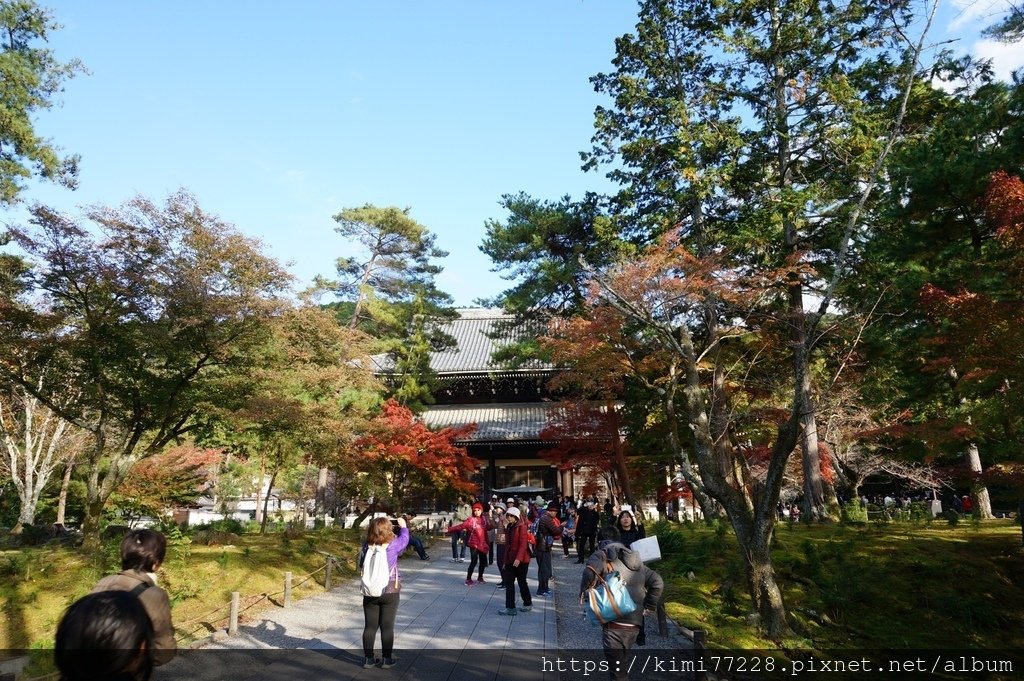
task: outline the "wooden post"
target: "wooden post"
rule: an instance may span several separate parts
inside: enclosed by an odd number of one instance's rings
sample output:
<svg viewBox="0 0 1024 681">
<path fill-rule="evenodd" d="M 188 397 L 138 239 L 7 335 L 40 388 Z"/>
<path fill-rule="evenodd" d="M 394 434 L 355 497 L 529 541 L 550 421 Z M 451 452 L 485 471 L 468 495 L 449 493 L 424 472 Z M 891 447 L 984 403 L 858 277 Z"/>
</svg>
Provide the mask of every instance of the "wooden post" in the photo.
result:
<svg viewBox="0 0 1024 681">
<path fill-rule="evenodd" d="M 228 635 L 231 636 L 236 635 L 238 631 L 239 610 L 240 598 L 240 592 L 234 591 L 231 595 L 230 615 L 229 616 Z"/>
<path fill-rule="evenodd" d="M 290 607 L 292 594 L 292 572 L 285 572 L 284 602 L 283 607 Z"/>
<path fill-rule="evenodd" d="M 706 648 L 706 631 L 702 630 L 695 630 L 693 638 L 694 652 L 694 657 L 695 681 L 706 681 L 707 676 L 704 657 L 704 653 Z"/>
<path fill-rule="evenodd" d="M 327 560 L 325 577 L 325 591 L 329 591 L 331 590 L 333 562 L 334 562 L 332 557 L 328 556 L 326 560 Z"/>
<path fill-rule="evenodd" d="M 664 600 L 664 598 L 658 602 L 656 610 L 659 631 L 659 635 L 664 636 L 668 635 L 667 615 Z"/>
</svg>

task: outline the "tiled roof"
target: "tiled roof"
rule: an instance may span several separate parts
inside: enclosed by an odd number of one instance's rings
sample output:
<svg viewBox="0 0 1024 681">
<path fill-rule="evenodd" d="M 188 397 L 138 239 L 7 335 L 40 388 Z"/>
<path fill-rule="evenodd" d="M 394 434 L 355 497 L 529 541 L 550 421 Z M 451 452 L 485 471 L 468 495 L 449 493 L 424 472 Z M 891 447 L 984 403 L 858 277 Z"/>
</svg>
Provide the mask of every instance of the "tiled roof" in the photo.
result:
<svg viewBox="0 0 1024 681">
<path fill-rule="evenodd" d="M 550 413 L 560 406 L 556 402 L 536 402 L 534 403 L 514 403 L 471 405 L 449 405 L 429 407 L 421 416 L 426 425 L 433 429 L 477 423 L 478 429 L 465 440 L 467 441 L 515 441 L 519 442 L 538 439 L 539 432 L 546 426 Z"/>
<path fill-rule="evenodd" d="M 521 337 L 522 331 L 514 332 L 507 330 L 498 331 L 499 323 L 511 318 L 497 309 L 472 308 L 458 310 L 459 318 L 443 325 L 440 329 L 456 339 L 456 345 L 445 351 L 431 353 L 431 367 L 437 374 L 470 373 L 483 373 L 510 370 L 493 362 L 491 358 L 496 349 L 512 344 Z M 377 355 L 372 358 L 376 371 L 386 373 L 393 368 L 393 361 L 386 355 Z M 517 369 L 521 371 L 551 370 L 551 365 L 532 360 Z"/>
</svg>

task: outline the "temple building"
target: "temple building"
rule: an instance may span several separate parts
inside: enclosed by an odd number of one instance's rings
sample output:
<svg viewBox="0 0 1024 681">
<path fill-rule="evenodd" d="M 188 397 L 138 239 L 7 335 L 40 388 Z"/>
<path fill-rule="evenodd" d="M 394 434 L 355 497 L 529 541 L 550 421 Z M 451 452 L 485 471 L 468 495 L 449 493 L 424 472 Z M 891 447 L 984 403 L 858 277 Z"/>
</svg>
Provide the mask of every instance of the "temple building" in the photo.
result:
<svg viewBox="0 0 1024 681">
<path fill-rule="evenodd" d="M 420 416 L 432 429 L 476 424 L 478 429 L 463 441 L 458 441 L 478 462 L 477 480 L 483 497 L 489 496 L 494 489 L 525 486 L 556 490 L 558 494 L 573 494 L 574 484 L 573 470 L 561 471 L 538 456 L 539 451 L 551 446 L 540 441 L 539 436 L 557 402 L 546 386 L 556 369 L 552 365 L 534 361 L 515 369 L 500 365 L 492 359 L 495 351 L 516 341 L 511 332 L 501 327 L 511 318 L 498 309 L 458 309 L 459 317 L 441 328 L 456 340 L 452 349 L 431 353 L 431 368 L 438 375 L 440 388 L 435 394 L 436 403 Z M 378 375 L 387 376 L 390 365 L 385 357 L 375 358 Z"/>
</svg>

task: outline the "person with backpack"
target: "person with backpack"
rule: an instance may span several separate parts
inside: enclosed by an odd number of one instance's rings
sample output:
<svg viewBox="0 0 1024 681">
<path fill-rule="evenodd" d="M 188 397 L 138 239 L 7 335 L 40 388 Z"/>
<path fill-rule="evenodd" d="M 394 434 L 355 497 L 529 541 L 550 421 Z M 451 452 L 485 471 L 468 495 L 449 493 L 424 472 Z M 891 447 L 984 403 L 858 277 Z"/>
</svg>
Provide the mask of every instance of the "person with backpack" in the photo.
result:
<svg viewBox="0 0 1024 681">
<path fill-rule="evenodd" d="M 552 575 L 552 547 L 555 538 L 561 535 L 562 530 L 558 519 L 559 505 L 556 501 L 551 501 L 547 506 L 537 521 L 535 533 L 536 541 L 536 555 L 538 567 L 538 589 L 536 595 L 542 597 L 551 596 L 552 592 L 549 587 L 549 581 Z"/>
<path fill-rule="evenodd" d="M 483 505 L 479 502 L 472 504 L 472 515 L 464 522 L 451 526 L 446 532 L 451 533 L 460 532 L 466 534 L 467 538 L 466 542 L 469 546 L 471 555 L 465 583 L 468 586 L 474 585 L 473 572 L 479 561 L 478 576 L 478 583 L 485 583 L 483 574 L 487 563 L 489 547 L 487 537 L 489 527 L 488 520 L 483 514 Z"/>
<path fill-rule="evenodd" d="M 378 666 L 386 669 L 396 665 L 393 655 L 394 639 L 394 626 L 400 600 L 400 576 L 398 568 L 398 559 L 409 543 L 409 532 L 405 519 L 398 517 L 398 532 L 396 536 L 391 520 L 385 516 L 370 520 L 367 538 L 360 555 L 359 566 L 362 572 L 361 585 L 363 596 L 364 626 L 362 638 L 365 659 L 363 668 Z M 381 639 L 382 659 L 374 658 L 374 644 L 379 629 Z"/>
<path fill-rule="evenodd" d="M 506 606 L 499 614 L 512 616 L 517 615 L 515 589 L 518 584 L 523 603 L 518 611 L 527 612 L 532 609 L 532 600 L 527 581 L 527 575 L 530 559 L 528 535 L 526 525 L 522 519 L 520 509 L 512 505 L 506 512 L 506 548 L 504 554 L 504 567 L 503 571 L 505 586 Z"/>
<path fill-rule="evenodd" d="M 628 680 L 627 654 L 636 641 L 644 622 L 644 610 L 655 610 L 664 592 L 664 581 L 660 575 L 643 563 L 639 554 L 621 543 L 618 530 L 613 526 L 605 526 L 598 532 L 598 547 L 588 559 L 580 584 L 580 598 L 582 603 L 585 594 L 598 580 L 598 575 L 604 576 L 612 571 L 617 571 L 624 582 L 631 598 L 638 606 L 634 611 L 602 624 L 602 645 L 614 681 Z"/>
<path fill-rule="evenodd" d="M 175 655 L 177 646 L 171 616 L 170 598 L 165 590 L 157 586 L 157 573 L 165 558 L 167 542 L 163 533 L 149 529 L 137 529 L 127 533 L 120 546 L 121 572 L 101 578 L 92 590 L 93 594 L 108 591 L 126 591 L 136 596 L 150 617 L 153 627 L 153 661 L 155 665 L 162 665 L 170 661 Z"/>
</svg>

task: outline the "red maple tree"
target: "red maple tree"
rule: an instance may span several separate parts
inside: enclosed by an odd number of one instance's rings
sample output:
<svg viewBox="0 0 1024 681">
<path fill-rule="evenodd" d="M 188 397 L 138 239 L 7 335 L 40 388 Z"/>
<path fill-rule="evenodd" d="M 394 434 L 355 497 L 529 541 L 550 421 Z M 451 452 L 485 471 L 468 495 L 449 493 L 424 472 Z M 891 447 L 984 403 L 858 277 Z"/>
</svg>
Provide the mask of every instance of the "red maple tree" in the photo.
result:
<svg viewBox="0 0 1024 681">
<path fill-rule="evenodd" d="M 380 507 L 402 509 L 405 500 L 413 494 L 443 492 L 447 491 L 472 492 L 476 488 L 468 478 L 476 467 L 476 462 L 468 453 L 465 447 L 457 446 L 454 442 L 464 439 L 477 429 L 475 424 L 456 428 L 450 427 L 433 432 L 407 408 L 389 399 L 370 424 L 368 433 L 353 443 L 358 468 L 363 475 L 362 495 L 375 500 Z"/>
</svg>

